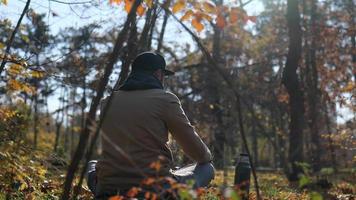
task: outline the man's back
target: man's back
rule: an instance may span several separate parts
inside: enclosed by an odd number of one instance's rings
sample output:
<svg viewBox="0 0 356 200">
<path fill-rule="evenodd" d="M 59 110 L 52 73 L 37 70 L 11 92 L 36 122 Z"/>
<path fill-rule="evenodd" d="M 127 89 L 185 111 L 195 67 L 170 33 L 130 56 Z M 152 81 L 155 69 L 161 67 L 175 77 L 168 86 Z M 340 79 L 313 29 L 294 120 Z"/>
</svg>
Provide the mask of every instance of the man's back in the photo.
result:
<svg viewBox="0 0 356 200">
<path fill-rule="evenodd" d="M 114 187 L 118 187 L 123 188 L 138 184 L 142 179 L 141 172 L 147 175 L 154 175 L 155 171 L 149 167 L 150 163 L 158 160 L 159 156 L 163 157 L 162 163 L 161 175 L 167 175 L 170 168 L 172 159 L 170 150 L 167 146 L 168 136 L 168 129 L 163 119 L 167 113 L 167 103 L 171 101 L 173 94 L 164 91 L 160 89 L 149 89 L 151 90 L 121 91 L 115 92 L 113 98 L 102 125 L 102 159 L 98 162 L 99 181 L 106 185 L 111 184 L 115 185 Z"/>
</svg>

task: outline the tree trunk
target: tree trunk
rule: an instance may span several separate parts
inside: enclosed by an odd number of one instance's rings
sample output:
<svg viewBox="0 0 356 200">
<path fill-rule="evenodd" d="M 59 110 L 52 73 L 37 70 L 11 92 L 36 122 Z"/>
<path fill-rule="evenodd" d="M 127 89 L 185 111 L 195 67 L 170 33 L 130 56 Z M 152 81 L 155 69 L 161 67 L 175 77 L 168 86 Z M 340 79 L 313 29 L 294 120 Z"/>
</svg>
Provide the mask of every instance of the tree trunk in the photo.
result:
<svg viewBox="0 0 356 200">
<path fill-rule="evenodd" d="M 313 171 L 316 172 L 320 171 L 321 166 L 320 162 L 321 152 L 320 136 L 319 132 L 320 114 L 320 91 L 318 88 L 318 83 L 319 79 L 318 74 L 316 63 L 316 35 L 318 31 L 316 23 L 316 4 L 315 0 L 311 0 L 310 18 L 311 16 L 310 27 L 307 23 L 307 30 L 309 30 L 306 35 L 305 39 L 306 47 L 307 52 L 305 61 L 306 63 L 306 71 L 305 69 L 306 82 L 308 105 L 308 125 L 310 129 L 311 139 L 311 159 Z"/>
<path fill-rule="evenodd" d="M 299 3 L 299 0 L 287 0 L 287 23 L 289 31 L 289 47 L 285 69 L 284 68 L 282 82 L 286 88 L 289 95 L 290 122 L 289 125 L 289 163 L 291 168 L 288 175 L 288 179 L 291 181 L 295 181 L 298 180 L 298 175 L 303 172 L 301 167 L 297 163 L 303 161 L 303 135 L 304 113 L 304 104 L 303 93 L 300 86 L 299 78 L 297 73 L 297 69 L 301 58 L 302 44 L 300 21 L 300 16 L 298 7 Z"/>
</svg>

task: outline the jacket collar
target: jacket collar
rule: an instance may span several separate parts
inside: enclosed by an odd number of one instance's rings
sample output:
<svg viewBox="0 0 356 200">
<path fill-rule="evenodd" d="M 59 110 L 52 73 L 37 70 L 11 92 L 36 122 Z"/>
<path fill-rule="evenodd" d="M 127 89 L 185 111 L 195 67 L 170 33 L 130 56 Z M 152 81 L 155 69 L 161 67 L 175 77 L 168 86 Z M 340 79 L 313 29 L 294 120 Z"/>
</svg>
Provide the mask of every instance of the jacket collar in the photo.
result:
<svg viewBox="0 0 356 200">
<path fill-rule="evenodd" d="M 138 90 L 157 89 L 163 89 L 163 85 L 162 84 L 154 75 L 143 72 L 134 72 L 130 74 L 130 75 L 123 85 L 119 88 L 119 90 L 128 91 Z"/>
</svg>

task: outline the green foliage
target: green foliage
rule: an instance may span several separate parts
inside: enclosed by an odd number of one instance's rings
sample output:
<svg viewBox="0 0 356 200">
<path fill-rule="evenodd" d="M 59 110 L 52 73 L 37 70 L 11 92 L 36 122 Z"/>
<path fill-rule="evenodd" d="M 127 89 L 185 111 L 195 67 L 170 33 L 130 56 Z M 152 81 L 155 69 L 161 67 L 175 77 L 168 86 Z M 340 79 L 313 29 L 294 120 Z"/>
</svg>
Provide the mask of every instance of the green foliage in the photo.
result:
<svg viewBox="0 0 356 200">
<path fill-rule="evenodd" d="M 312 192 L 310 195 L 310 199 L 313 200 L 323 200 L 323 199 L 322 195 L 317 192 Z"/>
<path fill-rule="evenodd" d="M 299 187 L 302 188 L 310 183 L 311 183 L 311 181 L 309 177 L 305 175 L 301 175 L 299 179 Z"/>
</svg>

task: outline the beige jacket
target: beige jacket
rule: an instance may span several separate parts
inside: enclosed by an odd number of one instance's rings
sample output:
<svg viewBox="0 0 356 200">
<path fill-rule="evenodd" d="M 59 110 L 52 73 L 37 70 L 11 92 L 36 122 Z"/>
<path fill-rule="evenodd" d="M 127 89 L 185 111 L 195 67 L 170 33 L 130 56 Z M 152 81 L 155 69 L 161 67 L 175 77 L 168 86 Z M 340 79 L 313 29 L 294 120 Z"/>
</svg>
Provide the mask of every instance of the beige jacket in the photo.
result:
<svg viewBox="0 0 356 200">
<path fill-rule="evenodd" d="M 169 131 L 188 157 L 199 163 L 210 162 L 212 158 L 210 151 L 195 131 L 185 114 L 181 106 L 179 99 L 173 94 L 160 89 L 150 89 L 148 90 L 122 91 L 115 91 L 111 104 L 107 111 L 102 127 L 101 139 L 102 143 L 102 155 L 97 165 L 98 177 L 98 184 L 102 187 L 110 189 L 124 188 L 128 188 L 139 184 L 144 176 L 168 175 L 172 164 L 172 157 L 170 149 L 167 145 Z M 161 169 L 158 173 L 149 165 L 160 158 Z"/>
</svg>

